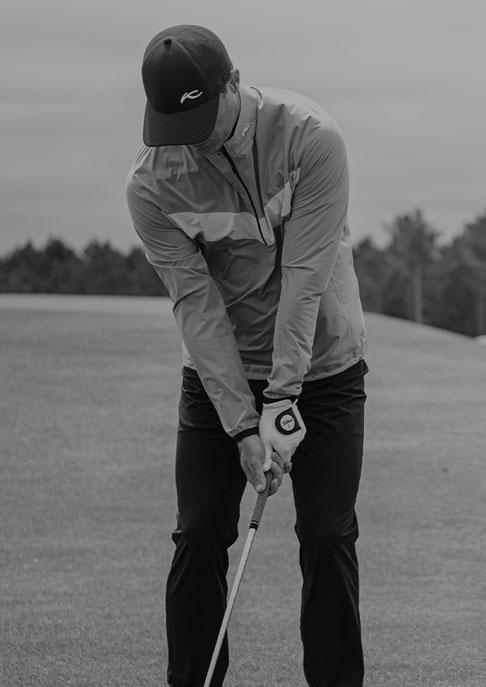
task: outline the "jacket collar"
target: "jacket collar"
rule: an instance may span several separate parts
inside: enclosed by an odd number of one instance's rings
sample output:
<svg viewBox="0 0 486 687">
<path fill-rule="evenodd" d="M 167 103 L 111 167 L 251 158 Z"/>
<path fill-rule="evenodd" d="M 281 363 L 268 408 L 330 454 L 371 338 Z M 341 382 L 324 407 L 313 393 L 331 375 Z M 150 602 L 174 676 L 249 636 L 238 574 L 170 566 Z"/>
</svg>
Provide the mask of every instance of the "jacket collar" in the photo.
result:
<svg viewBox="0 0 486 687">
<path fill-rule="evenodd" d="M 244 155 L 251 151 L 256 129 L 258 102 L 258 92 L 254 89 L 241 84 L 240 89 L 241 108 L 233 136 L 226 142 L 224 147 L 230 155 Z"/>
</svg>

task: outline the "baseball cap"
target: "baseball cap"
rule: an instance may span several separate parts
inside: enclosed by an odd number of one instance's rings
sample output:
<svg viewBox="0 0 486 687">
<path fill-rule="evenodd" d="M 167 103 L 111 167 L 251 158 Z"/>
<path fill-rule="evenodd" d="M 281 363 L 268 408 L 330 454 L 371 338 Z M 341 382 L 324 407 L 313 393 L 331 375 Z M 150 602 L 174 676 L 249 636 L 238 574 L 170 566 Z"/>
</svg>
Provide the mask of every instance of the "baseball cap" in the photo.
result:
<svg viewBox="0 0 486 687">
<path fill-rule="evenodd" d="M 217 118 L 220 92 L 230 77 L 232 63 L 222 42 L 211 30 L 201 26 L 184 24 L 170 27 L 157 34 L 149 43 L 144 54 L 142 68 L 142 79 L 147 99 L 143 130 L 143 139 L 146 146 L 185 145 L 201 143 L 210 136 Z"/>
</svg>

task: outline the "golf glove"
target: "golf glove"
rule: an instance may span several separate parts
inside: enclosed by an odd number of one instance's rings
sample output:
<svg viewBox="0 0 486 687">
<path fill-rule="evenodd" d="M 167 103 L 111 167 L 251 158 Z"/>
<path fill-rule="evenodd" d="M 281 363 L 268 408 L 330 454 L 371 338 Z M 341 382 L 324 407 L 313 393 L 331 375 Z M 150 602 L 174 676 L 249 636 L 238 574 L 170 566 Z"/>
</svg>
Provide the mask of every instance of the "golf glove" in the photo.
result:
<svg viewBox="0 0 486 687">
<path fill-rule="evenodd" d="M 259 426 L 260 437 L 264 444 L 266 461 L 270 459 L 272 451 L 278 453 L 285 463 L 290 463 L 293 454 L 305 435 L 306 429 L 296 403 L 288 399 L 264 404 Z"/>
</svg>

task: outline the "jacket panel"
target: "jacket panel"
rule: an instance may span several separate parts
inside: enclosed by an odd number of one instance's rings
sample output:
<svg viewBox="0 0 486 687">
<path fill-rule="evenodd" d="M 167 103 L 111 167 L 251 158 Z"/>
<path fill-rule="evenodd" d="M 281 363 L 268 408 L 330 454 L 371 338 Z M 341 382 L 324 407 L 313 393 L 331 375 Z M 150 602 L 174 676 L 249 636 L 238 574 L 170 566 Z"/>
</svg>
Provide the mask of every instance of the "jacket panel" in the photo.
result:
<svg viewBox="0 0 486 687">
<path fill-rule="evenodd" d="M 157 186 L 152 188 L 153 180 L 143 174 L 131 176 L 127 190 L 130 211 L 136 230 L 144 244 L 147 257 L 166 286 L 173 304 L 173 312 L 183 341 L 183 364 L 196 368 L 228 434 L 235 437 L 240 433 L 258 426 L 259 416 L 256 410 L 253 396 L 249 388 L 238 347 L 220 289 L 210 274 L 207 263 L 198 244 L 175 225 L 161 212 Z"/>
</svg>

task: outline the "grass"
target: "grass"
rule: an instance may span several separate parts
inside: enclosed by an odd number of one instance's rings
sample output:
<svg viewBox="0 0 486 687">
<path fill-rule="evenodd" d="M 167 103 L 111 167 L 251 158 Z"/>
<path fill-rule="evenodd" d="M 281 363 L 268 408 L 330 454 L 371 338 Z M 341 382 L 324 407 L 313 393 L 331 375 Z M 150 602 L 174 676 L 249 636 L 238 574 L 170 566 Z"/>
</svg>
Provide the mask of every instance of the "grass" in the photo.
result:
<svg viewBox="0 0 486 687">
<path fill-rule="evenodd" d="M 164 300 L 1 296 L 0 301 L 1 406 L 0 557 L 0 686 L 5 687 L 153 687 L 165 684 L 164 583 L 172 553 L 170 533 L 174 523 L 173 454 L 180 368 L 179 339 L 167 304 Z M 486 486 L 485 463 L 486 350 L 464 337 L 369 314 L 368 390 L 366 456 L 358 507 L 361 529 L 359 551 L 362 575 L 362 615 L 367 668 L 366 687 L 478 687 L 484 683 L 485 557 Z M 300 584 L 289 482 L 267 504 L 231 622 L 232 659 L 227 685 L 304 687 L 298 626 Z M 248 488 L 243 501 L 241 532 L 245 534 L 255 495 Z M 245 537 L 232 550 L 232 575 Z"/>
</svg>

